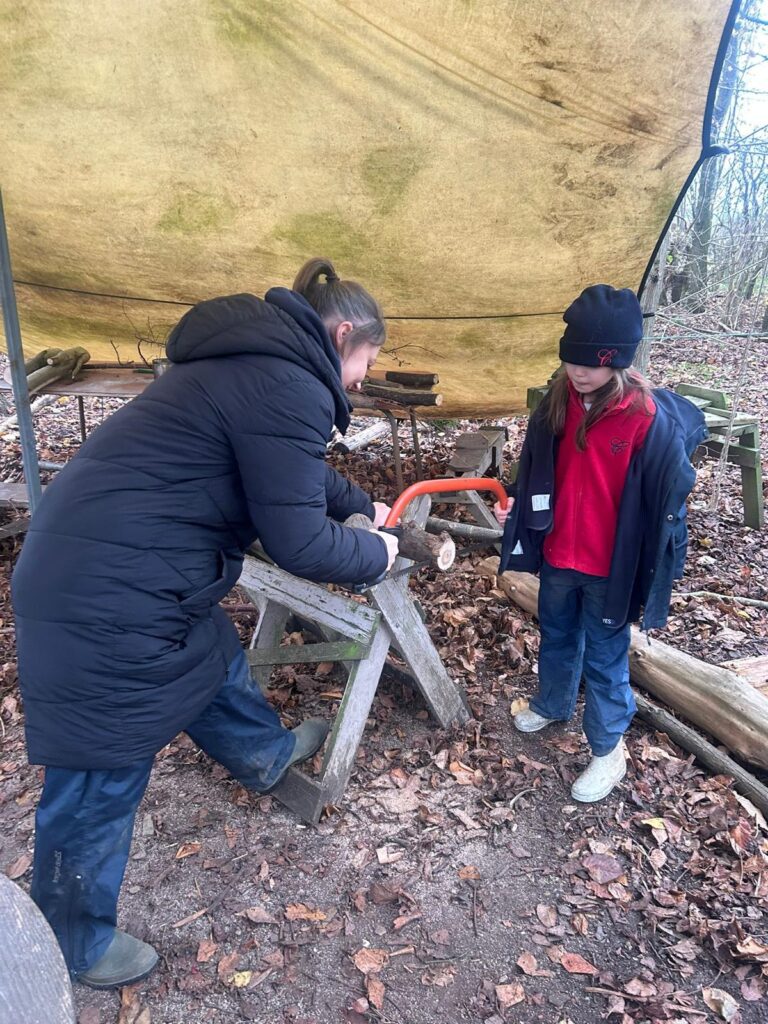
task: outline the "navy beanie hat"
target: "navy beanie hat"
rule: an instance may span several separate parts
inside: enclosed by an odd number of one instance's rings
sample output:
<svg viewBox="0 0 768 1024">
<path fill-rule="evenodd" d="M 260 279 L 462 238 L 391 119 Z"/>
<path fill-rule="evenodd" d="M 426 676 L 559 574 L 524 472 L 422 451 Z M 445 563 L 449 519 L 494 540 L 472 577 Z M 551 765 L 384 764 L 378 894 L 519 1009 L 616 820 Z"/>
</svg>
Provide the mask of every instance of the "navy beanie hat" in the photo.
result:
<svg viewBox="0 0 768 1024">
<path fill-rule="evenodd" d="M 561 361 L 582 366 L 598 367 L 627 368 L 632 364 L 635 352 L 643 334 L 643 317 L 638 299 L 630 289 L 616 289 L 604 283 L 586 288 L 564 313 L 563 318 L 567 326 L 560 342 L 559 354 Z"/>
</svg>

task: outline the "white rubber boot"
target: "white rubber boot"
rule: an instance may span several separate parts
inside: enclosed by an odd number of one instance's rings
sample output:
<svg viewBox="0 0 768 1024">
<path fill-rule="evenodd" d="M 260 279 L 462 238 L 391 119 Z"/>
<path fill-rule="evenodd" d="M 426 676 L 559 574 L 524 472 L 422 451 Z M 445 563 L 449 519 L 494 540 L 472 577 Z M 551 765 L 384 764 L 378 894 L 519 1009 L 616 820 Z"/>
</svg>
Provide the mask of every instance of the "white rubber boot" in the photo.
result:
<svg viewBox="0 0 768 1024">
<path fill-rule="evenodd" d="M 571 789 L 571 797 L 577 801 L 590 803 L 601 800 L 611 792 L 617 783 L 623 779 L 626 773 L 626 753 L 623 741 L 618 744 L 609 754 L 602 756 L 594 756 L 587 768 L 574 783 Z"/>
<path fill-rule="evenodd" d="M 515 715 L 513 720 L 515 728 L 519 731 L 525 733 L 531 733 L 536 732 L 544 728 L 555 720 L 547 718 L 528 708 Z"/>
</svg>

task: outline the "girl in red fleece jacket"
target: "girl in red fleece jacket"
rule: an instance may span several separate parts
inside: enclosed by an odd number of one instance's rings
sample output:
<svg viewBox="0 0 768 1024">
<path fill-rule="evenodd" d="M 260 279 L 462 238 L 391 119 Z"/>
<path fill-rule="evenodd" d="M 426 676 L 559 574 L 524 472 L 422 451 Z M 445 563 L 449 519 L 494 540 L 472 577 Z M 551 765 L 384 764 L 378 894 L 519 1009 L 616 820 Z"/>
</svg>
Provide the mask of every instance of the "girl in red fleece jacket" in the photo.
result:
<svg viewBox="0 0 768 1024">
<path fill-rule="evenodd" d="M 540 449 L 531 440 L 534 424 L 529 429 L 525 481 L 518 481 L 518 506 L 504 534 L 509 551 L 503 564 L 530 555 L 523 546 L 535 547 L 540 570 L 539 617 L 541 632 L 538 693 L 514 721 L 519 732 L 535 732 L 555 721 L 567 721 L 573 714 L 582 673 L 585 681 L 584 728 L 594 757 L 572 787 L 572 798 L 589 803 L 604 798 L 626 773 L 623 737 L 636 710 L 629 683 L 628 653 L 631 625 L 606 617 L 606 600 L 614 553 L 614 544 L 627 474 L 653 423 L 656 407 L 647 381 L 630 365 L 643 331 L 641 309 L 633 291 L 598 285 L 587 288 L 563 315 L 567 325 L 560 347 L 561 365 L 536 416 L 536 431 L 546 439 Z M 505 526 L 516 499 L 511 496 L 507 510 L 495 507 L 497 521 Z"/>
</svg>

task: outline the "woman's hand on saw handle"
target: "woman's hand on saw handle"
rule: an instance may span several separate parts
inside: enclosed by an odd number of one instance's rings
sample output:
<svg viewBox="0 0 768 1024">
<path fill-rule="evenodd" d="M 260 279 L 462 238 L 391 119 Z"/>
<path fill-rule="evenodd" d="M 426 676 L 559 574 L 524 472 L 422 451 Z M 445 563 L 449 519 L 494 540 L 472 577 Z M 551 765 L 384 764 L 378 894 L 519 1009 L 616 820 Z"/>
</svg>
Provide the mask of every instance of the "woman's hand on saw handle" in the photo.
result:
<svg viewBox="0 0 768 1024">
<path fill-rule="evenodd" d="M 377 536 L 385 543 L 387 550 L 387 571 L 390 570 L 398 554 L 398 548 L 399 544 L 398 539 L 394 534 L 374 530 Z"/>
</svg>

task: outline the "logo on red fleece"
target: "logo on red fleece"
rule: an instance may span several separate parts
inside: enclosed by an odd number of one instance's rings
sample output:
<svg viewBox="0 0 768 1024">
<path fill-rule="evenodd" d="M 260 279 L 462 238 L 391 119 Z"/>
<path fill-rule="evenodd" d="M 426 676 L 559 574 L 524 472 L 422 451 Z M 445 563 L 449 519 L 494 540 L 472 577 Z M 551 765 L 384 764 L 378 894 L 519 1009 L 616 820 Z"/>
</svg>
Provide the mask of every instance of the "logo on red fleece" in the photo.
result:
<svg viewBox="0 0 768 1024">
<path fill-rule="evenodd" d="M 618 354 L 618 350 L 614 349 L 600 349 L 598 353 L 599 364 L 601 367 L 610 366 L 613 358 Z"/>
<path fill-rule="evenodd" d="M 623 452 L 629 447 L 629 441 L 616 438 L 611 438 L 610 445 L 611 452 L 615 455 L 621 454 Z"/>
</svg>

